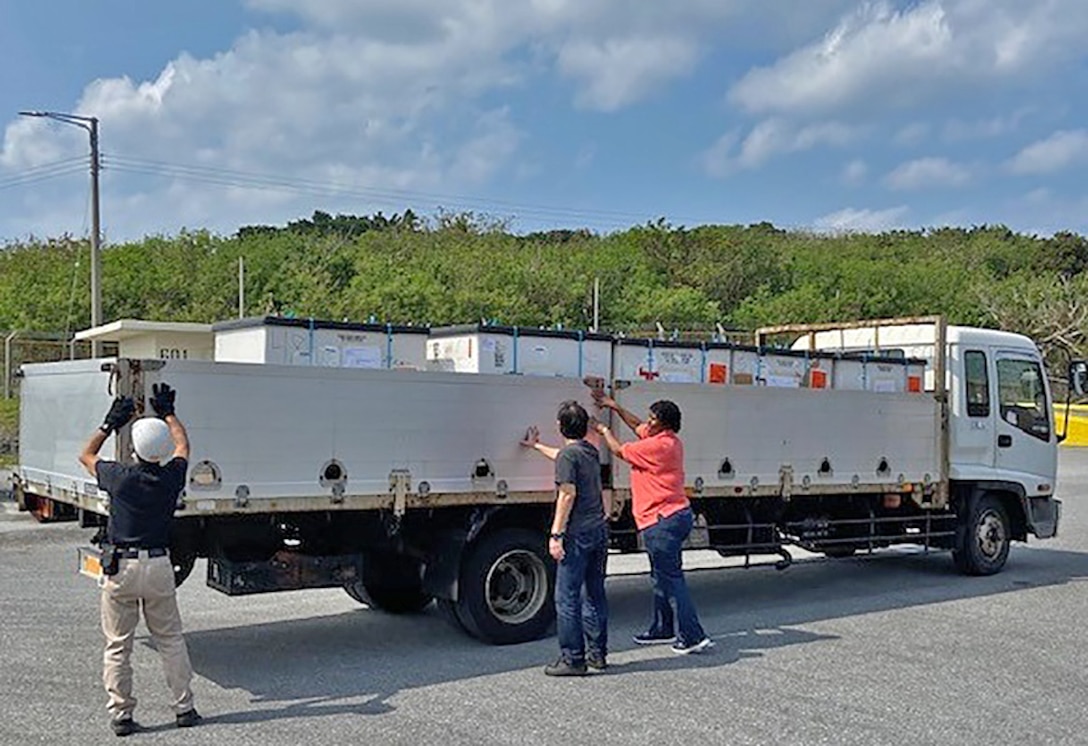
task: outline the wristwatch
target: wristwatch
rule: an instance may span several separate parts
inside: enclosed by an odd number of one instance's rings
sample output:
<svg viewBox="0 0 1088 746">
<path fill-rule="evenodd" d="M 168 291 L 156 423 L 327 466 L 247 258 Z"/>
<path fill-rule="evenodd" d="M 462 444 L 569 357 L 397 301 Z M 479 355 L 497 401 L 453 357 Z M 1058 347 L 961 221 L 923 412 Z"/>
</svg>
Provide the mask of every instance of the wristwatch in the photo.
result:
<svg viewBox="0 0 1088 746">
<path fill-rule="evenodd" d="M 565 533 L 562 532 L 558 533 L 550 533 L 550 539 L 561 540 L 565 537 Z"/>
</svg>

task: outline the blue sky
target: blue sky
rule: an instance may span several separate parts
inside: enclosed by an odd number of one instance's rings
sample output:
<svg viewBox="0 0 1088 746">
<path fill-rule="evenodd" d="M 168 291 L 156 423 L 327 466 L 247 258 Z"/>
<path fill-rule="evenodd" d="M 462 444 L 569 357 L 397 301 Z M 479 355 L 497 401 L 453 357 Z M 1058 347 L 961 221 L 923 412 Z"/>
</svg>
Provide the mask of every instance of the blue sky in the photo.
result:
<svg viewBox="0 0 1088 746">
<path fill-rule="evenodd" d="M 1088 229 L 1088 189 L 1080 175 L 1088 160 L 1086 108 L 1088 4 L 1080 0 L 950 0 L 859 2 L 855 0 L 678 0 L 634 3 L 626 0 L 199 0 L 177 3 L 0 0 L 0 240 L 88 233 L 87 137 L 76 128 L 17 116 L 25 108 L 98 116 L 104 161 L 102 211 L 106 240 L 118 241 L 200 227 L 227 234 L 248 223 L 281 224 L 319 209 L 334 212 L 470 210 L 511 220 L 512 228 L 585 227 L 604 232 L 663 217 L 676 224 L 772 222 L 783 227 L 838 231 L 999 223 L 1030 233 Z"/>
</svg>

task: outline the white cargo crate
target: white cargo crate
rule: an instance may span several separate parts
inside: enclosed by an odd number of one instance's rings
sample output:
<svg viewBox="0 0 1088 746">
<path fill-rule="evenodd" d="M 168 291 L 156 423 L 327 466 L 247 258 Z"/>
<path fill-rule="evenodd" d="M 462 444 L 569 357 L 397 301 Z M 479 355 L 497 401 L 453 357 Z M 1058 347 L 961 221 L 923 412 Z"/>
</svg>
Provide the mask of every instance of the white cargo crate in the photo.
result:
<svg viewBox="0 0 1088 746">
<path fill-rule="evenodd" d="M 580 331 L 498 326 L 479 324 L 435 328 L 431 330 L 426 351 L 428 369 L 446 372 L 498 374 L 514 374 L 553 377 L 599 377 L 607 380 L 611 378 L 611 336 Z"/>
<path fill-rule="evenodd" d="M 810 358 L 806 355 L 774 350 L 765 350 L 760 357 L 760 375 L 757 383 L 766 386 L 780 388 L 801 388 L 807 380 Z"/>
<path fill-rule="evenodd" d="M 882 393 L 922 393 L 926 364 L 923 360 L 888 357 L 875 357 L 864 355 L 839 355 L 834 358 L 834 371 L 832 387 L 839 390 L 864 390 Z"/>
<path fill-rule="evenodd" d="M 674 383 L 699 383 L 704 381 L 706 362 L 706 351 L 701 343 L 669 341 L 637 338 L 616 338 L 613 348 L 613 368 L 616 380 L 657 380 Z"/>
<path fill-rule="evenodd" d="M 832 370 L 832 363 L 828 356 L 808 355 L 786 350 L 761 350 L 755 347 L 725 343 L 711 343 L 706 345 L 706 367 L 703 378 L 709 384 L 752 385 L 792 388 L 829 388 Z"/>
<path fill-rule="evenodd" d="M 386 324 L 341 322 L 268 316 L 235 320 L 218 323 L 212 327 L 215 338 L 215 361 L 222 362 L 261 363 L 292 365 L 376 369 L 425 369 L 428 328 Z"/>
</svg>

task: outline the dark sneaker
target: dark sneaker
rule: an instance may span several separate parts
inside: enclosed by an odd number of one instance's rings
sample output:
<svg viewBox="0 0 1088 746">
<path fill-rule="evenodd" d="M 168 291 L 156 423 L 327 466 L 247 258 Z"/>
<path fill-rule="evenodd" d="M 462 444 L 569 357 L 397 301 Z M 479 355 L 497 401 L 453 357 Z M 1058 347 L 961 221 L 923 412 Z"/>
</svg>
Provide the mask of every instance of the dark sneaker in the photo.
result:
<svg viewBox="0 0 1088 746">
<path fill-rule="evenodd" d="M 650 631 L 633 636 L 633 640 L 636 644 L 643 645 L 649 645 L 670 644 L 676 642 L 676 637 L 672 635 Z"/>
<path fill-rule="evenodd" d="M 708 637 L 704 637 L 703 639 L 695 643 L 687 644 L 682 641 L 677 641 L 671 648 L 674 653 L 683 654 L 699 653 L 712 647 L 716 644 Z"/>
<path fill-rule="evenodd" d="M 584 662 L 579 664 L 573 663 L 560 657 L 554 664 L 544 667 L 544 673 L 549 676 L 563 677 L 568 676 L 583 676 L 587 674 L 586 664 Z"/>
<path fill-rule="evenodd" d="M 198 725 L 202 720 L 202 718 L 194 708 L 176 716 L 176 723 L 177 727 L 182 728 L 192 727 Z"/>
<path fill-rule="evenodd" d="M 131 717 L 114 720 L 111 723 L 111 727 L 116 736 L 121 737 L 129 736 L 137 731 L 138 727 L 137 724 Z"/>
<path fill-rule="evenodd" d="M 586 663 L 587 668 L 597 671 L 605 671 L 608 667 L 606 656 L 602 655 L 595 655 L 591 654 L 587 656 Z"/>
</svg>

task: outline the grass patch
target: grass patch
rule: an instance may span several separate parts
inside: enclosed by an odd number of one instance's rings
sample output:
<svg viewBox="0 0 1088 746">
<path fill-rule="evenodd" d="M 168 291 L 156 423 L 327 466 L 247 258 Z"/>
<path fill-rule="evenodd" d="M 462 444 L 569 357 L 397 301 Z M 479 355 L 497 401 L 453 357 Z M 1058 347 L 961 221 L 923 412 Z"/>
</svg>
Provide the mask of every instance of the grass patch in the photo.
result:
<svg viewBox="0 0 1088 746">
<path fill-rule="evenodd" d="M 15 445 L 18 435 L 18 398 L 0 399 L 0 468 L 10 468 L 18 462 L 18 457 L 15 451 Z"/>
</svg>

